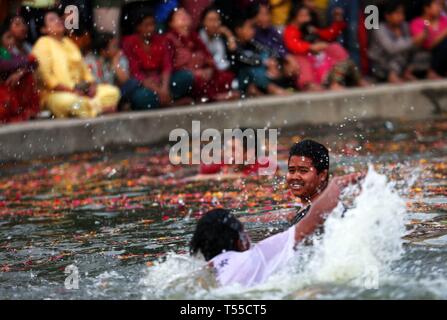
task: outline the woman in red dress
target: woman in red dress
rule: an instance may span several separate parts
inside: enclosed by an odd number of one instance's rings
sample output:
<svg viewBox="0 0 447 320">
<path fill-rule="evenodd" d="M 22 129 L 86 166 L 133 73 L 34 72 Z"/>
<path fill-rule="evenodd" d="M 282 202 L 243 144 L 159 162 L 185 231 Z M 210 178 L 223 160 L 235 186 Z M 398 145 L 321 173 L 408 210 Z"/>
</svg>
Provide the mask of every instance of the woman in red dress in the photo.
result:
<svg viewBox="0 0 447 320">
<path fill-rule="evenodd" d="M 184 8 L 178 8 L 172 12 L 168 20 L 169 31 L 166 36 L 171 53 L 175 70 L 188 70 L 192 72 L 194 76 L 193 96 L 198 100 L 204 102 L 209 100 L 213 101 L 229 99 L 237 97 L 232 90 L 231 85 L 235 75 L 229 71 L 219 71 L 216 67 L 212 56 L 196 32 L 192 31 L 192 20 L 190 16 Z"/>
</svg>

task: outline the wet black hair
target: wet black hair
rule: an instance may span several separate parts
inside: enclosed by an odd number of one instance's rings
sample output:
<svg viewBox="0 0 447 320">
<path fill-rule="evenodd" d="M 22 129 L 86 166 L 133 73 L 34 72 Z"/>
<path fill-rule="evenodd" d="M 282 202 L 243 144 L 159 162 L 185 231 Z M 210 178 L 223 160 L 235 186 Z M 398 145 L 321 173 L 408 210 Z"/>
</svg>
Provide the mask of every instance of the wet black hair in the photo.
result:
<svg viewBox="0 0 447 320">
<path fill-rule="evenodd" d="M 198 222 L 194 234 L 190 243 L 190 253 L 194 255 L 201 251 L 206 261 L 208 261 L 225 251 L 237 251 L 237 241 L 239 238 L 239 233 L 244 230 L 242 224 L 229 210 L 219 208 L 208 211 Z"/>
<path fill-rule="evenodd" d="M 385 4 L 383 13 L 386 15 L 391 14 L 397 11 L 401 7 L 405 9 L 405 8 L 404 4 L 402 0 L 390 0 Z"/>
<path fill-rule="evenodd" d="M 99 32 L 101 33 L 96 33 L 94 39 L 93 37 L 92 45 L 92 49 L 95 53 L 99 54 L 101 50 L 106 49 L 109 44 L 115 37 L 112 33 L 106 32 Z"/>
<path fill-rule="evenodd" d="M 325 170 L 329 170 L 329 152 L 327 148 L 323 145 L 317 142 L 308 139 L 294 144 L 291 148 L 289 154 L 289 161 L 292 156 L 299 156 L 306 157 L 312 160 L 313 165 L 316 169 L 318 173 L 320 173 Z"/>
</svg>

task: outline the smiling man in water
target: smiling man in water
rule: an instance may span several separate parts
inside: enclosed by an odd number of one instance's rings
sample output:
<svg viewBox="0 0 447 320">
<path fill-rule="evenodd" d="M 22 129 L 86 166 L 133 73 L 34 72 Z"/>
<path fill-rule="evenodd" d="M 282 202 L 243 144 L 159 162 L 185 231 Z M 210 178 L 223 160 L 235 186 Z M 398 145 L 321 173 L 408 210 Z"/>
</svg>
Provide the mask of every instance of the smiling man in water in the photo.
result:
<svg viewBox="0 0 447 320">
<path fill-rule="evenodd" d="M 290 219 L 291 226 L 297 224 L 309 211 L 311 206 L 325 189 L 327 187 L 329 178 L 329 153 L 327 148 L 321 144 L 312 140 L 305 140 L 294 144 L 290 149 L 286 179 L 289 189 L 293 195 L 301 200 L 303 207 L 299 208 L 296 213 Z"/>
</svg>

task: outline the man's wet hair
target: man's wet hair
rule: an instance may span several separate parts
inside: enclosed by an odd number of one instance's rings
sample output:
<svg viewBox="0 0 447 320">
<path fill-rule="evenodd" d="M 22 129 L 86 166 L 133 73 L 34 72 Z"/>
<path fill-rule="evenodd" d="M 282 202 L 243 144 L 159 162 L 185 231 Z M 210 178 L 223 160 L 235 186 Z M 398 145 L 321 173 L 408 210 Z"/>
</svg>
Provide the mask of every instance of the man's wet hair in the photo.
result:
<svg viewBox="0 0 447 320">
<path fill-rule="evenodd" d="M 315 141 L 307 139 L 300 142 L 294 144 L 291 148 L 289 154 L 289 163 L 292 156 L 299 156 L 308 158 L 312 160 L 312 164 L 316 169 L 318 173 L 320 173 L 325 170 L 329 170 L 329 152 L 327 148 L 323 145 Z"/>
<path fill-rule="evenodd" d="M 240 236 L 240 232 L 243 231 L 243 224 L 228 210 L 219 208 L 207 212 L 198 222 L 194 234 L 190 243 L 190 252 L 193 256 L 200 252 L 201 252 L 205 259 L 208 261 L 225 251 L 237 251 L 237 241 Z"/>
</svg>

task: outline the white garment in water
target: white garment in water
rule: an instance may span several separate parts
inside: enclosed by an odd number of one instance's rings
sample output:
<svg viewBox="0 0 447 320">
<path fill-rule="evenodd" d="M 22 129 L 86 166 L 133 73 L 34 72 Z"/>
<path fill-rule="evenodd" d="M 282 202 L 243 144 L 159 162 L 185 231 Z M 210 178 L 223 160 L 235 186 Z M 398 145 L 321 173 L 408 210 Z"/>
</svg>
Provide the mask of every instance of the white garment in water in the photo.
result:
<svg viewBox="0 0 447 320">
<path fill-rule="evenodd" d="M 243 286 L 247 287 L 262 283 L 272 274 L 281 268 L 292 256 L 294 252 L 295 240 L 295 227 L 291 227 L 287 230 L 265 239 L 261 241 L 246 251 L 242 252 L 231 251 L 225 252 L 213 258 L 211 261 L 216 272 L 218 282 L 223 286 L 237 283 Z"/>
</svg>

